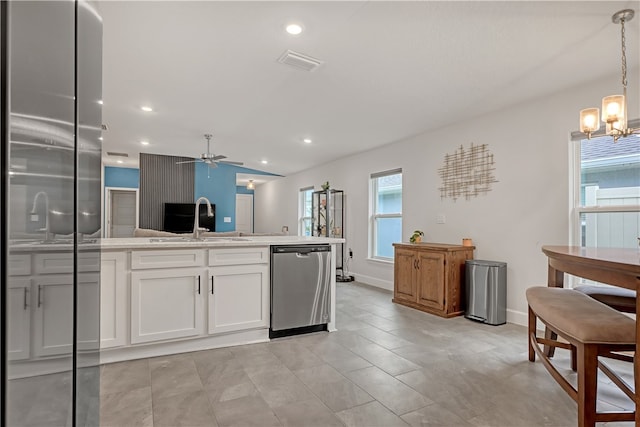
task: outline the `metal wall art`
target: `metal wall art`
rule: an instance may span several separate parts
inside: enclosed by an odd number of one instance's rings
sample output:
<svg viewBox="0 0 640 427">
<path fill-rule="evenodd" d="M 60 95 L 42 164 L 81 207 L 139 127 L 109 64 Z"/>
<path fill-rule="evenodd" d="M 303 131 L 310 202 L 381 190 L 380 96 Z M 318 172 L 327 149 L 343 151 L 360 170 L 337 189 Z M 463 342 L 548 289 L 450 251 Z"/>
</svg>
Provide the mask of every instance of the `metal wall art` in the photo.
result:
<svg viewBox="0 0 640 427">
<path fill-rule="evenodd" d="M 451 198 L 455 201 L 459 198 L 463 197 L 468 200 L 481 194 L 484 194 L 491 190 L 491 184 L 497 182 L 493 174 L 495 169 L 493 155 L 488 149 L 487 144 L 475 145 L 472 143 L 467 150 L 461 145 L 454 154 L 446 154 L 444 158 L 444 164 L 438 171 L 442 181 L 442 185 L 439 189 L 441 193 L 441 198 Z"/>
</svg>

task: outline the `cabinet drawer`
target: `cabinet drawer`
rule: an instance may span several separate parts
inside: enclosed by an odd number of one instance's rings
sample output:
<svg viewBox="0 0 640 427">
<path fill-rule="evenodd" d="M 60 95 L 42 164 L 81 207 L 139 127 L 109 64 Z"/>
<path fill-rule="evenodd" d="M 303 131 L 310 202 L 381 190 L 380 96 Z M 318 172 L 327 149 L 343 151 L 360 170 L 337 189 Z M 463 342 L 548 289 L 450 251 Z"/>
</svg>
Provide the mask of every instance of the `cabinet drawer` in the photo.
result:
<svg viewBox="0 0 640 427">
<path fill-rule="evenodd" d="M 8 270 L 9 276 L 14 276 L 31 275 L 31 256 L 28 254 L 20 254 L 18 255 L 9 255 L 8 260 Z"/>
<path fill-rule="evenodd" d="M 269 261 L 269 252 L 268 247 L 257 247 L 253 248 L 231 248 L 209 249 L 209 256 L 208 265 L 211 266 L 236 265 L 249 264 L 267 264 Z"/>
<path fill-rule="evenodd" d="M 42 253 L 34 255 L 35 272 L 39 274 L 48 274 L 69 273 L 73 273 L 73 254 L 70 252 Z M 100 254 L 97 252 L 80 252 L 77 254 L 78 260 L 78 272 L 98 272 L 100 269 Z"/>
<path fill-rule="evenodd" d="M 176 267 L 187 267 L 204 266 L 205 251 L 201 249 L 199 250 L 164 250 L 142 251 L 133 251 L 131 254 L 131 266 L 132 270 L 145 269 L 173 268 Z"/>
</svg>

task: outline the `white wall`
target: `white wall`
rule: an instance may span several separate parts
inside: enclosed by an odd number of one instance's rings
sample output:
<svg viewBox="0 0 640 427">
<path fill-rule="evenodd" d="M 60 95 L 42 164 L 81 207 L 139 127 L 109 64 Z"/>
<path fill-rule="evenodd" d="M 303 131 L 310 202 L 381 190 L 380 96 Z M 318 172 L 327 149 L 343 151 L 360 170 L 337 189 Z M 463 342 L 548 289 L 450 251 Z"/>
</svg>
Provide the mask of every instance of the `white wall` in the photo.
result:
<svg viewBox="0 0 640 427">
<path fill-rule="evenodd" d="M 599 104 L 601 97 L 620 90 L 619 76 L 613 75 L 590 85 L 569 89 L 553 96 L 514 106 L 505 110 L 411 138 L 286 177 L 257 187 L 255 195 L 256 231 L 278 230 L 285 224 L 293 231 L 297 230 L 298 189 L 312 185 L 319 190 L 320 184 L 328 180 L 333 188 L 344 190 L 347 198 L 346 229 L 347 248 L 353 248 L 354 258 L 350 269 L 359 281 L 389 289 L 393 288 L 393 265 L 367 260 L 368 212 L 368 179 L 371 173 L 401 167 L 403 171 L 403 240 L 407 241 L 414 228 L 423 230 L 427 242 L 460 243 L 463 236 L 472 238 L 476 247 L 475 258 L 508 262 L 508 322 L 526 324 L 526 309 L 525 288 L 535 285 L 545 285 L 547 277 L 547 259 L 541 251 L 541 245 L 569 244 L 570 201 L 569 196 L 570 175 L 569 166 L 570 150 L 569 133 L 578 128 L 578 113 L 580 109 Z M 489 193 L 469 200 L 441 199 L 439 189 L 441 183 L 438 173 L 446 153 L 452 154 L 461 145 L 467 147 L 471 144 L 488 144 L 488 149 L 494 154 L 496 182 Z M 630 106 L 630 117 L 639 117 L 637 98 L 639 88 L 632 88 L 629 94 L 633 102 Z M 640 82 L 636 68 L 629 78 L 629 82 Z M 436 224 L 437 214 L 445 214 L 446 224 Z"/>
</svg>

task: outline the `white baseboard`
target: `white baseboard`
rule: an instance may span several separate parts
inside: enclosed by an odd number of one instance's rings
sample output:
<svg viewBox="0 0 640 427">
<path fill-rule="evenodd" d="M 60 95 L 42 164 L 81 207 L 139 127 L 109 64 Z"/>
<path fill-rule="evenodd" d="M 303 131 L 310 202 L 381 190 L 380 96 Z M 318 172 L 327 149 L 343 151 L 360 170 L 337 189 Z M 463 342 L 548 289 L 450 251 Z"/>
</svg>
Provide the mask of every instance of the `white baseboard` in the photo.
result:
<svg viewBox="0 0 640 427">
<path fill-rule="evenodd" d="M 519 325 L 524 326 L 528 326 L 528 314 L 523 312 L 518 311 L 509 309 L 507 309 L 507 322 L 510 323 Z"/>
<path fill-rule="evenodd" d="M 353 272 L 350 272 L 350 274 L 354 275 L 356 281 L 369 285 L 391 291 L 393 291 L 393 281 L 389 281 L 369 276 L 368 276 Z"/>
</svg>

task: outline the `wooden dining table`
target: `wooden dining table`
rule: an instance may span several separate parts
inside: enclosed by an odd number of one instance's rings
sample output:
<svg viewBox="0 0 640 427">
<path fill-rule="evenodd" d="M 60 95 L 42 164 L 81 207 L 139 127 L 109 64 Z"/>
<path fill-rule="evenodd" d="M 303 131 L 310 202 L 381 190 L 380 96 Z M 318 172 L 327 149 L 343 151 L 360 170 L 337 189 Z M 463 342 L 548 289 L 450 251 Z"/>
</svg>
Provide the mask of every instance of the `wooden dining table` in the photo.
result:
<svg viewBox="0 0 640 427">
<path fill-rule="evenodd" d="M 543 246 L 542 251 L 548 258 L 548 287 L 563 287 L 565 273 L 575 276 L 607 284 L 637 291 L 640 291 L 640 248 L 635 249 L 619 248 L 599 248 L 572 246 Z M 635 425 L 640 427 L 640 357 L 634 357 L 635 412 Z M 640 322 L 636 321 L 636 353 L 640 343 Z M 636 298 L 636 313 L 640 313 L 640 299 Z"/>
</svg>

